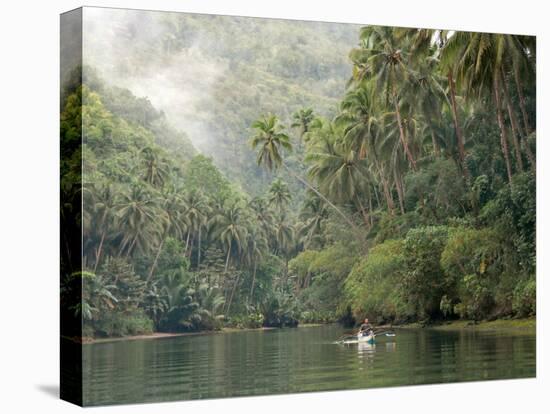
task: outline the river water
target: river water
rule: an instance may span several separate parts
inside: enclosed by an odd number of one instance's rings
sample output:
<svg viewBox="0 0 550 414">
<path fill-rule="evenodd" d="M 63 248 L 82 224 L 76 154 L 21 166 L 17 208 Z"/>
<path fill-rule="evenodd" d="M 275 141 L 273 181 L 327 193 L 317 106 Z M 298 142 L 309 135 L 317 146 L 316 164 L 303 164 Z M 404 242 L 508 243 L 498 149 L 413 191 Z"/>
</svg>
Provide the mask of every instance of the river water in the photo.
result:
<svg viewBox="0 0 550 414">
<path fill-rule="evenodd" d="M 536 341 L 534 332 L 478 331 L 467 330 L 447 331 L 428 329 L 397 329 L 395 337 L 378 337 L 375 345 L 361 344 L 338 345 L 333 342 L 345 332 L 338 324 L 320 326 L 258 331 L 247 331 L 90 344 L 83 346 L 83 369 L 84 405 L 91 405 L 148 402 L 349 389 L 452 382 L 535 377 L 536 373 Z"/>
</svg>

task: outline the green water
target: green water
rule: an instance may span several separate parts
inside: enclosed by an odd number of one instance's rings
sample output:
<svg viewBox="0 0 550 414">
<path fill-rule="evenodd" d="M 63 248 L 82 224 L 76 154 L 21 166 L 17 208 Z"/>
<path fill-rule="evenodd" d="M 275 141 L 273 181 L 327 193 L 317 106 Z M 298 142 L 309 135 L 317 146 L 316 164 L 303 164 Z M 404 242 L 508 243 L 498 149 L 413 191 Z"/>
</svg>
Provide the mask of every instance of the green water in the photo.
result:
<svg viewBox="0 0 550 414">
<path fill-rule="evenodd" d="M 84 373 L 84 405 L 91 405 L 178 400 L 365 388 L 434 383 L 534 377 L 536 373 L 536 342 L 534 333 L 511 334 L 505 331 L 476 332 L 470 331 L 440 331 L 428 329 L 398 330 L 395 338 L 378 338 L 375 345 L 362 344 L 340 345 L 332 343 L 345 331 L 337 324 L 316 327 L 263 331 L 252 331 L 92 344 L 83 346 Z"/>
</svg>

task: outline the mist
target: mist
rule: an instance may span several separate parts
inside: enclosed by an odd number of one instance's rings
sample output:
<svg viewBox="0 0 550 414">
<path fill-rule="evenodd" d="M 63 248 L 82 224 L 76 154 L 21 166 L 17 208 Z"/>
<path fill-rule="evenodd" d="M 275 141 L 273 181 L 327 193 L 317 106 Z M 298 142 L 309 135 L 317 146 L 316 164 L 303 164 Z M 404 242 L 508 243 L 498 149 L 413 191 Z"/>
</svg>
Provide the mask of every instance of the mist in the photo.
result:
<svg viewBox="0 0 550 414">
<path fill-rule="evenodd" d="M 136 96 L 147 97 L 156 108 L 163 111 L 172 125 L 188 134 L 194 145 L 201 151 L 207 150 L 207 142 L 210 132 L 196 110 L 197 106 L 209 101 L 215 82 L 222 77 L 227 69 L 227 63 L 220 60 L 214 62 L 200 50 L 208 47 L 207 41 L 199 36 L 195 38 L 192 45 L 172 53 L 165 53 L 160 49 L 161 41 L 173 35 L 162 17 L 167 17 L 167 13 L 129 10 L 94 8 L 84 8 L 84 61 L 89 62 L 107 83 L 128 89 Z"/>
</svg>

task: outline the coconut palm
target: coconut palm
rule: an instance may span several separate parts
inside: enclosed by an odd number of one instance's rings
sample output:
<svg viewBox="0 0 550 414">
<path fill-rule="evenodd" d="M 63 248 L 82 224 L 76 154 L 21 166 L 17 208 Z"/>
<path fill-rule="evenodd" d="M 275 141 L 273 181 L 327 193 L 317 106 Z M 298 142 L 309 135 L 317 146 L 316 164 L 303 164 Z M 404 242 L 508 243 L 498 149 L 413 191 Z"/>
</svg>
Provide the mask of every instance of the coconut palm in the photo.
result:
<svg viewBox="0 0 550 414">
<path fill-rule="evenodd" d="M 370 180 L 368 169 L 367 160 L 361 159 L 355 151 L 347 145 L 341 135 L 336 135 L 332 137 L 332 142 L 327 140 L 317 145 L 310 151 L 306 157 L 306 162 L 311 165 L 308 171 L 308 175 L 319 184 L 321 190 L 333 199 L 337 200 L 341 203 L 353 203 L 357 205 L 359 210 L 365 219 L 365 224 L 369 227 L 368 213 L 363 204 L 363 196 L 370 191 L 368 187 Z M 339 133 L 335 130 L 335 134 Z"/>
<path fill-rule="evenodd" d="M 190 217 L 182 213 L 188 208 L 184 201 L 174 188 L 165 190 L 160 199 L 160 209 L 164 218 L 161 222 L 161 226 L 163 227 L 162 233 L 156 254 L 148 275 L 149 281 L 152 277 L 155 269 L 165 241 L 168 236 L 173 236 L 180 239 L 184 233 L 191 225 Z"/>
<path fill-rule="evenodd" d="M 155 239 L 158 235 L 159 225 L 165 220 L 165 216 L 158 210 L 158 200 L 143 185 L 137 184 L 133 184 L 128 192 L 124 192 L 120 194 L 117 204 L 117 226 L 122 235 L 120 250 L 121 255 L 126 250 L 126 256 L 130 256 L 137 247 L 141 251 L 145 251 Z"/>
<path fill-rule="evenodd" d="M 291 151 L 291 147 L 287 135 L 281 132 L 281 127 L 276 117 L 270 116 L 261 119 L 253 123 L 253 128 L 257 131 L 251 140 L 251 144 L 252 148 L 260 147 L 257 158 L 258 165 L 264 165 L 268 170 L 272 170 L 282 166 L 293 176 L 304 185 L 320 197 L 344 219 L 350 225 L 359 241 L 361 239 L 359 230 L 353 221 L 340 209 L 306 180 L 297 175 L 285 164 L 281 154 L 281 147 Z"/>
<path fill-rule="evenodd" d="M 92 216 L 88 227 L 99 230 L 100 234 L 99 242 L 95 250 L 95 258 L 93 272 L 96 272 L 101 259 L 105 241 L 108 231 L 111 229 L 117 209 L 117 203 L 115 191 L 111 183 L 104 183 L 97 186 L 92 184 L 84 186 L 84 195 L 89 197 L 89 201 L 85 204 L 93 206 Z"/>
<path fill-rule="evenodd" d="M 148 146 L 142 149 L 141 152 L 144 174 L 142 179 L 155 187 L 162 187 L 166 181 L 168 176 L 168 168 L 162 156 L 161 150 L 157 147 Z"/>
<path fill-rule="evenodd" d="M 234 204 L 225 207 L 224 211 L 212 218 L 211 226 L 213 229 L 213 237 L 219 240 L 226 250 L 226 257 L 224 269 L 224 272 L 227 273 L 231 255 L 233 248 L 237 254 L 241 253 L 243 247 L 246 239 L 247 232 L 247 228 L 244 223 L 243 217 L 244 211 L 238 204 Z"/>
<path fill-rule="evenodd" d="M 351 52 L 350 56 L 353 62 L 367 64 L 368 71 L 375 76 L 377 94 L 386 96 L 386 102 L 392 106 L 399 129 L 401 143 L 412 169 L 416 170 L 416 161 L 409 147 L 403 128 L 401 106 L 403 98 L 401 92 L 409 77 L 408 59 L 407 42 L 399 40 L 394 34 L 394 29 L 388 27 L 368 26 L 361 30 L 362 47 Z"/>
<path fill-rule="evenodd" d="M 293 121 L 290 128 L 299 128 L 299 135 L 301 139 L 308 131 L 311 123 L 315 117 L 313 113 L 313 109 L 309 108 L 304 108 L 297 111 L 292 115 Z"/>
<path fill-rule="evenodd" d="M 269 191 L 269 203 L 277 208 L 279 212 L 283 212 L 290 202 L 291 198 L 291 195 L 287 184 L 279 178 L 272 182 Z"/>
</svg>

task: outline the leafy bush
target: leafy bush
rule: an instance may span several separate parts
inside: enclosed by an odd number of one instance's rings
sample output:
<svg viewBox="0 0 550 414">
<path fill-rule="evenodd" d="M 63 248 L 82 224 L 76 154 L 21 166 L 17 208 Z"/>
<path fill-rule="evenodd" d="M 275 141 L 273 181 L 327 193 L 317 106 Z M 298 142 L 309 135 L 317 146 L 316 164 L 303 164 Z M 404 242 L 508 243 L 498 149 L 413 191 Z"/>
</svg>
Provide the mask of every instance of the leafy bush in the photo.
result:
<svg viewBox="0 0 550 414">
<path fill-rule="evenodd" d="M 96 336 L 110 337 L 117 336 L 123 336 L 145 334 L 153 333 L 153 323 L 151 319 L 146 316 L 142 311 L 136 311 L 132 313 L 110 312 L 105 314 L 101 320 L 96 323 L 94 327 Z"/>
<path fill-rule="evenodd" d="M 519 283 L 514 290 L 513 295 L 513 309 L 516 314 L 523 317 L 528 316 L 533 316 L 536 312 L 536 280 L 534 276 L 526 280 Z"/>
<path fill-rule="evenodd" d="M 345 283 L 345 294 L 356 320 L 360 320 L 367 316 L 371 319 L 379 322 L 401 320 L 407 320 L 410 316 L 401 291 L 400 280 L 405 270 L 405 259 L 403 255 L 404 240 L 389 240 L 371 249 L 368 255 L 355 265 Z"/>
<path fill-rule="evenodd" d="M 403 295 L 408 305 L 420 319 L 431 319 L 438 316 L 441 298 L 447 291 L 449 287 L 449 282 L 445 277 L 440 264 L 441 254 L 445 247 L 448 235 L 448 228 L 443 226 L 429 226 L 412 229 L 408 232 L 403 244 L 403 252 L 406 269 L 403 275 Z"/>
<path fill-rule="evenodd" d="M 264 321 L 264 317 L 262 313 L 258 312 L 248 313 L 250 314 L 240 315 L 236 315 L 231 317 L 228 322 L 227 326 L 238 328 L 246 328 L 253 329 L 262 327 Z"/>
</svg>

